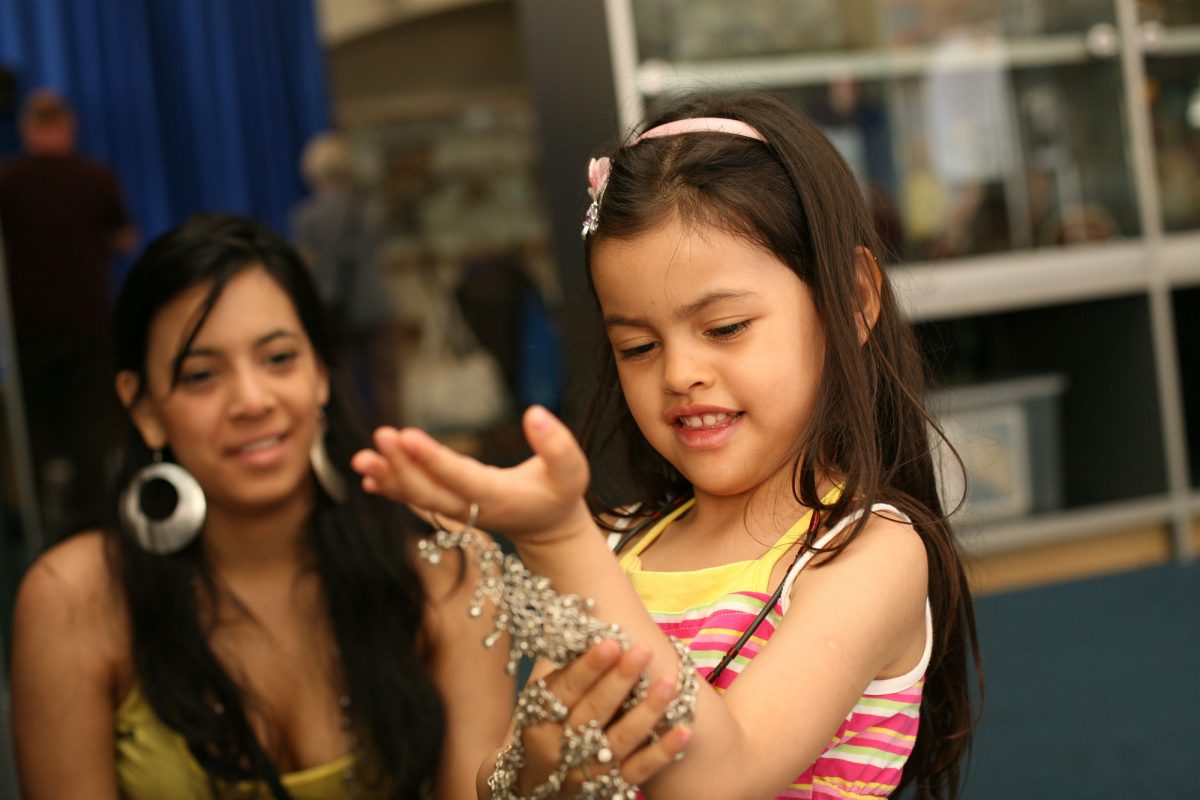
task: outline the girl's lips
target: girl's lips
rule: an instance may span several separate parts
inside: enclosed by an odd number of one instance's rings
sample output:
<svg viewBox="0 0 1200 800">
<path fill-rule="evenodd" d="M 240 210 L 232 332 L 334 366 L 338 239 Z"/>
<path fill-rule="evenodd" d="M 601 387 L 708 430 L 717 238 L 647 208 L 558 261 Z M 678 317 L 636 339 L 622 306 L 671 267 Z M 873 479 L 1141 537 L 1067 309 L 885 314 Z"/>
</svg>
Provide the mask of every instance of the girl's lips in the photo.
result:
<svg viewBox="0 0 1200 800">
<path fill-rule="evenodd" d="M 733 437 L 743 417 L 743 412 L 721 412 L 704 414 L 680 415 L 673 425 L 677 437 L 682 444 L 689 449 L 704 450 L 721 447 Z"/>
</svg>

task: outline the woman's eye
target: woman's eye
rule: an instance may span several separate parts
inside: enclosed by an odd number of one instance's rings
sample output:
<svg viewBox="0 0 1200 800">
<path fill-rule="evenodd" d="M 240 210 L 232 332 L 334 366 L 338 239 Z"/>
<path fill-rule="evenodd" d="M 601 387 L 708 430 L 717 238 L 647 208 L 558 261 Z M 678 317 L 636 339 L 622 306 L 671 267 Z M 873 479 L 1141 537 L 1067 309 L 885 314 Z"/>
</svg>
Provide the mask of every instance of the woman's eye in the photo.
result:
<svg viewBox="0 0 1200 800">
<path fill-rule="evenodd" d="M 193 369 L 182 371 L 179 376 L 179 384 L 188 387 L 199 387 L 212 380 L 215 376 L 215 371 L 208 369 Z"/>
<path fill-rule="evenodd" d="M 711 328 L 706 331 L 706 335 L 712 338 L 719 339 L 725 339 L 733 337 L 748 328 L 751 323 L 748 319 L 738 322 Z"/>
<path fill-rule="evenodd" d="M 635 359 L 649 354 L 657 345 L 653 342 L 649 342 L 638 346 L 627 348 L 618 348 L 618 354 L 622 360 L 626 360 Z"/>
<path fill-rule="evenodd" d="M 271 367 L 281 367 L 291 365 L 297 358 L 299 354 L 295 351 L 281 351 L 267 356 L 266 361 Z"/>
</svg>

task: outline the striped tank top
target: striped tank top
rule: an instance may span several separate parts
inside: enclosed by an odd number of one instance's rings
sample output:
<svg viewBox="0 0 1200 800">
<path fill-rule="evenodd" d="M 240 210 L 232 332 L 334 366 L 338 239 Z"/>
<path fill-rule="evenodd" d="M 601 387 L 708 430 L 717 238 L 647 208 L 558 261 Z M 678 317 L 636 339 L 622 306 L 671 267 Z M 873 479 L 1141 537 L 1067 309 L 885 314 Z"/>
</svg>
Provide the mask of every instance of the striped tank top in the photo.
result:
<svg viewBox="0 0 1200 800">
<path fill-rule="evenodd" d="M 807 533 L 810 513 L 797 521 L 761 558 L 687 572 L 655 572 L 642 570 L 640 554 L 695 502 L 689 500 L 653 526 L 633 547 L 621 556 L 620 563 L 651 615 L 665 633 L 687 642 L 702 677 L 706 677 L 762 610 L 771 597 L 770 576 L 778 560 Z M 906 675 L 871 682 L 818 759 L 775 798 L 853 799 L 888 797 L 898 785 L 903 767 L 915 745 L 924 677 L 932 647 L 931 613 L 927 600 L 925 648 L 919 663 Z M 787 611 L 792 584 L 813 555 L 812 550 L 801 557 L 786 575 L 780 600 L 713 685 L 722 693 L 764 648 Z M 814 543 L 817 549 L 825 546 L 863 514 L 861 510 L 848 515 Z M 907 516 L 890 505 L 876 504 L 871 509 L 908 522 Z M 610 541 L 616 543 L 619 532 Z"/>
</svg>

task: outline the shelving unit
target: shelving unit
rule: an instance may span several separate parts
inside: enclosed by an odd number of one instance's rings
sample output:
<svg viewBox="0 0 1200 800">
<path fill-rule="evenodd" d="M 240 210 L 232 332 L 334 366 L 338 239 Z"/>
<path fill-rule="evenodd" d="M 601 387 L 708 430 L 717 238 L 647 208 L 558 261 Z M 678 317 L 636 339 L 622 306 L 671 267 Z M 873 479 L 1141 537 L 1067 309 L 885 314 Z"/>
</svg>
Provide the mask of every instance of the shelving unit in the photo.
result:
<svg viewBox="0 0 1200 800">
<path fill-rule="evenodd" d="M 1200 528 L 1200 188 L 1194 200 L 1164 194 L 1190 185 L 1175 170 L 1200 170 L 1200 156 L 1188 157 L 1180 141 L 1200 151 L 1200 10 L 1181 4 L 1110 0 L 995 4 L 991 20 L 978 10 L 970 22 L 987 31 L 978 47 L 940 47 L 936 38 L 900 42 L 875 31 L 861 41 L 794 51 L 670 59 L 639 53 L 638 17 L 658 12 L 657 25 L 670 16 L 671 0 L 604 0 L 615 107 L 623 130 L 630 129 L 657 97 L 691 89 L 754 88 L 773 90 L 829 118 L 822 93 L 848 81 L 877 104 L 892 152 L 884 154 L 895 190 L 915 170 L 912 147 L 925 148 L 932 129 L 906 131 L 929 75 L 986 74 L 998 80 L 999 116 L 1012 146 L 989 177 L 1005 200 L 1007 245 L 924 258 L 910 245 L 891 269 L 904 308 L 936 358 L 939 341 L 959 347 L 955 370 L 943 370 L 946 385 L 1043 372 L 1065 374 L 1069 384 L 1061 408 L 1064 499 L 1062 507 L 1017 518 L 958 526 L 966 548 L 977 555 L 997 555 L 1156 530 L 1174 558 L 1187 561 L 1197 554 Z M 1060 207 L 1058 239 L 1045 236 L 1046 227 L 1022 222 L 1036 198 L 1029 183 L 1040 169 Z M 877 24 L 889 13 L 923 15 L 921 1 L 864 0 L 841 7 Z M 1066 210 L 1072 198 L 1089 228 L 1073 243 Z M 833 119 L 834 134 L 865 124 L 859 116 Z M 1067 90 L 1100 95 L 1047 104 Z M 1055 24 L 1027 25 L 1045 17 Z"/>
</svg>

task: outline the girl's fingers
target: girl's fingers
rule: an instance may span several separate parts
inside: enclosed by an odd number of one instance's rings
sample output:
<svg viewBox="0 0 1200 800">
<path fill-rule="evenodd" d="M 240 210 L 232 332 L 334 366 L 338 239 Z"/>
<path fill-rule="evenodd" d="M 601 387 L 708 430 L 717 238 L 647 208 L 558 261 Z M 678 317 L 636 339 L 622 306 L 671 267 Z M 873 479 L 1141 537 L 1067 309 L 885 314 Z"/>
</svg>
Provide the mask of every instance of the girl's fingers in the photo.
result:
<svg viewBox="0 0 1200 800">
<path fill-rule="evenodd" d="M 578 702 L 570 705 L 571 711 L 566 722 L 570 726 L 578 726 L 594 720 L 606 726 L 620 709 L 622 704 L 633 690 L 650 659 L 650 649 L 640 645 L 635 645 L 626 652 L 602 675 L 598 678 Z"/>
<path fill-rule="evenodd" d="M 585 490 L 589 479 L 588 463 L 577 441 L 565 424 L 542 406 L 532 406 L 524 413 L 523 426 L 526 437 L 533 451 L 545 461 L 547 471 L 553 483 L 565 493 L 580 494 Z"/>
<path fill-rule="evenodd" d="M 605 640 L 589 648 L 582 656 L 566 666 L 548 674 L 543 679 L 548 689 L 569 709 L 576 704 L 591 688 L 595 682 L 608 672 L 621 655 L 620 647 L 615 641 Z M 524 730 L 522 739 L 525 749 L 525 759 L 529 770 L 523 770 L 520 780 L 523 795 L 528 793 L 535 782 L 532 776 L 539 776 L 542 781 L 560 761 L 563 729 L 559 724 L 542 723 L 531 725 Z"/>
<path fill-rule="evenodd" d="M 659 724 L 669 703 L 676 693 L 676 688 L 671 678 L 664 676 L 652 683 L 645 698 L 630 709 L 619 719 L 607 728 L 606 733 L 610 747 L 617 759 L 623 759 L 631 754 L 644 744 Z"/>
<path fill-rule="evenodd" d="M 468 515 L 470 502 L 476 502 L 483 508 L 493 506 L 507 494 L 503 479 L 503 471 L 483 464 L 474 458 L 460 454 L 438 442 L 423 431 L 411 428 L 396 432 L 395 436 L 388 439 L 386 446 L 395 450 L 444 502 L 436 510 L 464 521 Z M 385 451 L 385 455 L 391 458 L 391 453 Z"/>
<path fill-rule="evenodd" d="M 691 728 L 676 726 L 662 734 L 657 742 L 652 742 L 623 760 L 620 771 L 623 778 L 628 782 L 635 785 L 643 785 L 666 767 L 670 766 L 684 749 L 691 738 Z"/>
<path fill-rule="evenodd" d="M 377 430 L 373 438 L 377 449 L 360 451 L 351 461 L 351 466 L 364 477 L 364 489 L 400 502 L 405 502 L 441 514 L 457 517 L 464 501 L 458 493 L 448 489 L 433 478 L 409 456 L 403 444 L 406 432 L 384 427 Z"/>
<path fill-rule="evenodd" d="M 590 647 L 583 655 L 566 666 L 551 673 L 545 677 L 546 686 L 567 708 L 573 708 L 592 688 L 595 683 L 608 673 L 621 656 L 620 646 L 614 640 L 604 640 Z"/>
</svg>

